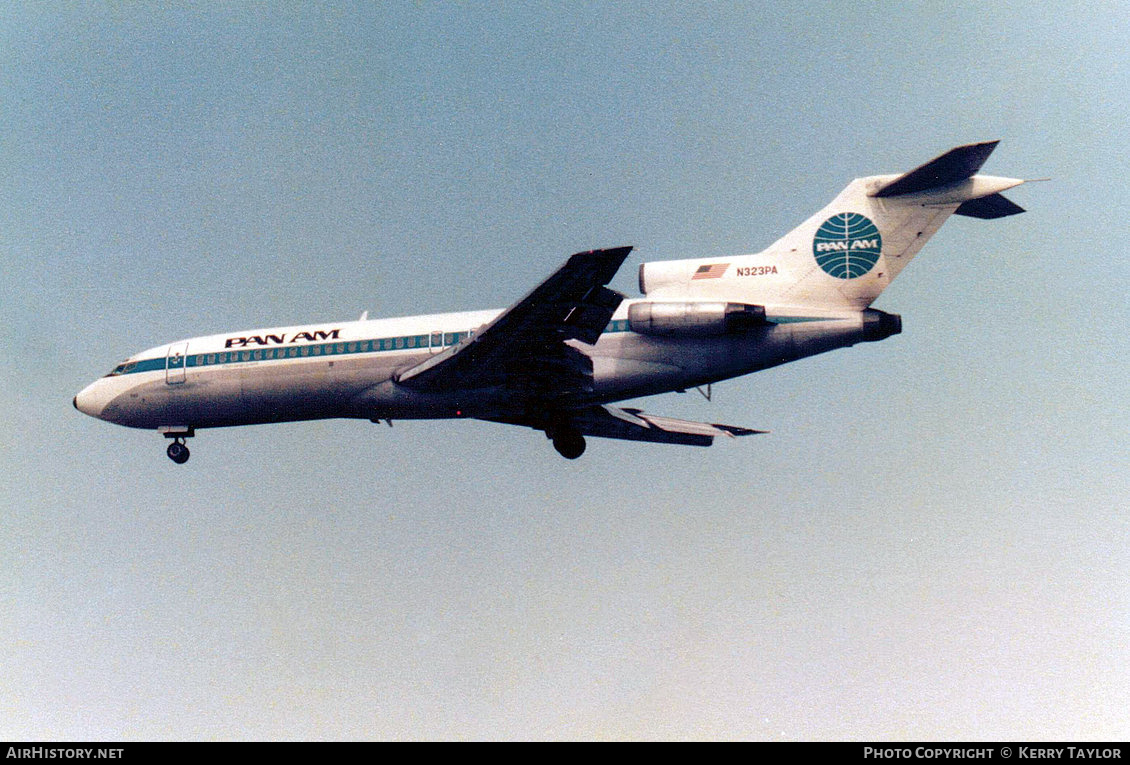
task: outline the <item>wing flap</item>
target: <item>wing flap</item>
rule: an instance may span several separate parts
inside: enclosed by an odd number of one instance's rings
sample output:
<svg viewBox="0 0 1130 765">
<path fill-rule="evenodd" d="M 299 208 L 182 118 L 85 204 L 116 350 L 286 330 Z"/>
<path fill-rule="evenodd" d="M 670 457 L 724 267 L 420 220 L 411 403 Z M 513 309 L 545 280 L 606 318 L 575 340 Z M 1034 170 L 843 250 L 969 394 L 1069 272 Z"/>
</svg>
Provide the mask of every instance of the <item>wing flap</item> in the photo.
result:
<svg viewBox="0 0 1130 765">
<path fill-rule="evenodd" d="M 622 294 L 602 286 L 592 288 L 570 311 L 564 321 L 567 337 L 589 344 L 595 344 L 614 313 L 624 298 Z"/>
<path fill-rule="evenodd" d="M 684 420 L 648 414 L 636 409 L 623 409 L 605 405 L 570 413 L 570 422 L 582 435 L 646 442 L 701 446 L 710 446 L 717 436 L 738 437 L 768 432 L 741 427 Z"/>
</svg>

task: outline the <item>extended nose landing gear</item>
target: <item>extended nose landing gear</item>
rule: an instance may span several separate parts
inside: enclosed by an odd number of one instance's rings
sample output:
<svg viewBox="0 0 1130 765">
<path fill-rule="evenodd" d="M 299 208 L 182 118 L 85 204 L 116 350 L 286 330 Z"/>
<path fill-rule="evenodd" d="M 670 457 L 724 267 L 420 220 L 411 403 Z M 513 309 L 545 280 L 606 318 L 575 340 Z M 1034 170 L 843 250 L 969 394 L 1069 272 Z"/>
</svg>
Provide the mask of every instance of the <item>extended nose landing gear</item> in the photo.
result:
<svg viewBox="0 0 1130 765">
<path fill-rule="evenodd" d="M 183 439 L 178 438 L 172 443 L 168 445 L 167 452 L 168 457 L 174 462 L 178 464 L 184 464 L 190 458 L 190 452 Z"/>
<path fill-rule="evenodd" d="M 184 464 L 190 458 L 190 452 L 185 443 L 185 439 L 194 436 L 194 429 L 182 426 L 163 426 L 157 429 L 167 438 L 173 439 L 167 449 L 167 455 L 175 464 Z"/>
</svg>

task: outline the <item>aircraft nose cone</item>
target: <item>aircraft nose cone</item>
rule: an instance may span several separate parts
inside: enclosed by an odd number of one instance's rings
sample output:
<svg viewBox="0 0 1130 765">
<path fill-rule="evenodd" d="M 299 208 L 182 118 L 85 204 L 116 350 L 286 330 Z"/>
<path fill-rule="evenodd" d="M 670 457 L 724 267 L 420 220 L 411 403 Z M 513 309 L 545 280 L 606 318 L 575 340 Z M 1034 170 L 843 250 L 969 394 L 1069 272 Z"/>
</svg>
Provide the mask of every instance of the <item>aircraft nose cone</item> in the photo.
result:
<svg viewBox="0 0 1130 765">
<path fill-rule="evenodd" d="M 107 403 L 105 393 L 99 389 L 98 382 L 96 381 L 82 390 L 73 398 L 72 403 L 77 410 L 85 414 L 99 419 Z"/>
</svg>

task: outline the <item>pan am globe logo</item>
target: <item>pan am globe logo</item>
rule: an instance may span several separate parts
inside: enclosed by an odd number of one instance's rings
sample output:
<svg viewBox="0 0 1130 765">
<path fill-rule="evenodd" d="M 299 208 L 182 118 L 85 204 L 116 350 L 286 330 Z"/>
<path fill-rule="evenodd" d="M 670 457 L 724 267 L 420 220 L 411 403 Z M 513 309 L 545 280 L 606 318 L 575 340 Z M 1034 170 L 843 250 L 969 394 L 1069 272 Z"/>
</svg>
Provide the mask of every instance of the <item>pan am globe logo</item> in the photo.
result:
<svg viewBox="0 0 1130 765">
<path fill-rule="evenodd" d="M 863 215 L 853 212 L 837 214 L 827 219 L 818 229 L 814 237 L 813 254 L 819 266 L 828 274 L 839 279 L 852 279 L 865 275 L 874 267 L 880 256 L 882 244 L 881 235 L 873 222 Z"/>
</svg>

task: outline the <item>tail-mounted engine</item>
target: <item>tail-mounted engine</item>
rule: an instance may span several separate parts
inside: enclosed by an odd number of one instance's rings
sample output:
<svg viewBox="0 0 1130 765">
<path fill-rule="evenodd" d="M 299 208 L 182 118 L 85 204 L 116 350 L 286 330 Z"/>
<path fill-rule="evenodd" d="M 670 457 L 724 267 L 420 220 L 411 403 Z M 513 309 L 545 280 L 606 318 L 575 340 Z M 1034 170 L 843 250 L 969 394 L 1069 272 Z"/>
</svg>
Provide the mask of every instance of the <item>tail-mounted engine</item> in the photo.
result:
<svg viewBox="0 0 1130 765">
<path fill-rule="evenodd" d="M 766 324 L 766 312 L 763 306 L 736 303 L 687 301 L 683 302 L 662 302 L 644 301 L 630 304 L 628 314 L 630 329 L 634 332 L 647 335 L 686 337 L 716 336 L 746 331 Z"/>
<path fill-rule="evenodd" d="M 882 340 L 893 335 L 900 334 L 902 330 L 901 316 L 897 314 L 892 314 L 869 308 L 862 313 L 863 329 L 863 341 L 868 342 Z"/>
</svg>

